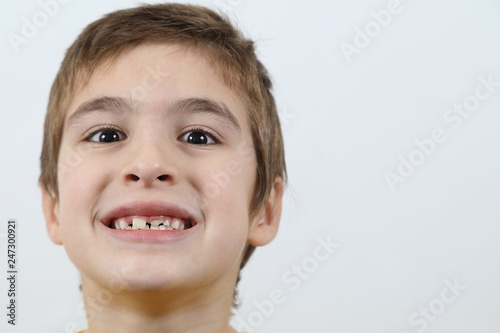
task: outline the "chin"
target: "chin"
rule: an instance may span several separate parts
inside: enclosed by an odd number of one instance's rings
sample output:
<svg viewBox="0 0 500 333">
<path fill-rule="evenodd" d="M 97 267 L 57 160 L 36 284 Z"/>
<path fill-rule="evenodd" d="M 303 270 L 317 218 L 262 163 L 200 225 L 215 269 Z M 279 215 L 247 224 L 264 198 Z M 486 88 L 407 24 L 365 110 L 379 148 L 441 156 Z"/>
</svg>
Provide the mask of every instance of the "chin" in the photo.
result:
<svg viewBox="0 0 500 333">
<path fill-rule="evenodd" d="M 120 284 L 123 291 L 128 291 L 134 293 L 146 294 L 167 292 L 168 290 L 179 289 L 183 288 L 188 281 L 185 276 L 179 276 L 183 274 L 176 273 L 172 270 L 167 268 L 168 265 L 153 264 L 151 261 L 149 263 L 137 265 L 132 265 L 130 264 L 120 269 Z"/>
<path fill-rule="evenodd" d="M 168 281 L 157 281 L 147 280 L 141 279 L 143 280 L 124 281 L 123 290 L 131 293 L 144 295 L 153 294 L 157 295 L 166 292 L 175 286 L 169 286 Z"/>
</svg>

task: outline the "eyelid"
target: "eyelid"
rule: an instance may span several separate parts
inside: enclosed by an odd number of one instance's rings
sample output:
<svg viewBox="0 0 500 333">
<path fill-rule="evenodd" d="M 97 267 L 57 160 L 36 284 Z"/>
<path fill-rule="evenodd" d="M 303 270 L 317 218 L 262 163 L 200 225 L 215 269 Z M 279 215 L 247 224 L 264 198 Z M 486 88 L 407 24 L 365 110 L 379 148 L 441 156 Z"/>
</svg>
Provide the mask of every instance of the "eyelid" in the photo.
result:
<svg viewBox="0 0 500 333">
<path fill-rule="evenodd" d="M 179 136 L 178 139 L 179 139 L 186 135 L 187 133 L 192 132 L 200 132 L 204 133 L 208 135 L 213 139 L 214 143 L 206 145 L 214 145 L 221 144 L 222 142 L 221 136 L 216 132 L 204 126 L 200 125 L 193 125 L 184 130 Z"/>
<path fill-rule="evenodd" d="M 118 132 L 122 137 L 123 135 L 124 139 L 119 141 L 122 141 L 127 138 L 127 135 L 123 134 L 125 133 L 117 127 L 113 125 L 102 125 L 95 127 L 90 130 L 86 133 L 84 137 L 84 141 L 101 144 L 108 144 L 110 143 L 89 140 L 93 137 L 100 132 L 107 130 L 112 130 Z"/>
</svg>

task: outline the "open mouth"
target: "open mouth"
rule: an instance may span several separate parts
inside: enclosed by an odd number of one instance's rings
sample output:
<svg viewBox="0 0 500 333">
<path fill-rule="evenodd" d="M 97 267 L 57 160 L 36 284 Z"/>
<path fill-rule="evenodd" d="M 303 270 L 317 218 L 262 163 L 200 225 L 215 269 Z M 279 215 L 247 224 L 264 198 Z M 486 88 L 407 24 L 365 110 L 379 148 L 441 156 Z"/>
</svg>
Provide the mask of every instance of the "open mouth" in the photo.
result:
<svg viewBox="0 0 500 333">
<path fill-rule="evenodd" d="M 183 219 L 174 217 L 166 216 L 147 216 L 127 216 L 125 217 L 117 218 L 110 221 L 110 222 L 107 226 L 112 229 L 121 230 L 175 230 L 180 231 L 188 229 L 193 227 L 194 223 L 190 219 L 184 218 Z"/>
</svg>

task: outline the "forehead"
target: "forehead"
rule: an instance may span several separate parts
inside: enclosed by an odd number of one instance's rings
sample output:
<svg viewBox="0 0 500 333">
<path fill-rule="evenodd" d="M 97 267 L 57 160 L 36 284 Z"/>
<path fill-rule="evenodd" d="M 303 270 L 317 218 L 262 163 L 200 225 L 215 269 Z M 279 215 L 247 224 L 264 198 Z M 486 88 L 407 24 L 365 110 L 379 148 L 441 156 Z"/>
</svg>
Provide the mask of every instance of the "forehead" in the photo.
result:
<svg viewBox="0 0 500 333">
<path fill-rule="evenodd" d="M 107 60 L 98 65 L 85 86 L 78 90 L 74 95 L 65 117 L 66 121 L 83 104 L 95 99 L 112 96 L 127 100 L 134 108 L 157 109 L 159 105 L 165 105 L 181 100 L 197 98 L 209 100 L 227 106 L 228 110 L 245 126 L 248 113 L 239 93 L 225 84 L 221 74 L 213 66 L 210 60 L 203 51 L 177 44 L 144 44 L 127 51 L 113 59 Z"/>
</svg>

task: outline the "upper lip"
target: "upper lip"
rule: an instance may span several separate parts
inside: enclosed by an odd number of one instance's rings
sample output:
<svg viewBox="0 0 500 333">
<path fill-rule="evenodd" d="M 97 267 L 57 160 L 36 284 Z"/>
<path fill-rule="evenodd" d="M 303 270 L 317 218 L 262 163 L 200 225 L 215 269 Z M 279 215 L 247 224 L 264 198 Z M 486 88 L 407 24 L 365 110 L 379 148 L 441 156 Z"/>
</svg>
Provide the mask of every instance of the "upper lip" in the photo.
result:
<svg viewBox="0 0 500 333">
<path fill-rule="evenodd" d="M 168 216 L 190 220 L 193 226 L 198 223 L 198 219 L 195 215 L 187 209 L 178 205 L 162 201 L 136 201 L 128 203 L 116 207 L 105 213 L 101 218 L 101 222 L 108 226 L 109 226 L 112 220 L 123 217 L 130 216 Z"/>
</svg>

